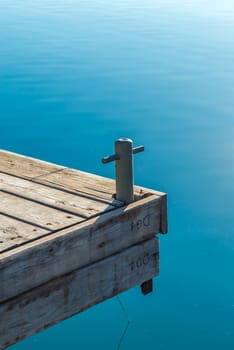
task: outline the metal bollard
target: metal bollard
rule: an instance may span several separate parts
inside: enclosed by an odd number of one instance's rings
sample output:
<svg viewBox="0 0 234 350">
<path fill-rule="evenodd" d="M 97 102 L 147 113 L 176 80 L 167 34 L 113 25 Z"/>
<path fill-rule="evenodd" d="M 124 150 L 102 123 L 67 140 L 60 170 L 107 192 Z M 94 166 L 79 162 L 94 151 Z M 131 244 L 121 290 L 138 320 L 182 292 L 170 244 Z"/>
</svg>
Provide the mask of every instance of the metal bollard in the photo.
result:
<svg viewBox="0 0 234 350">
<path fill-rule="evenodd" d="M 144 146 L 139 146 L 133 149 L 133 141 L 128 138 L 120 138 L 115 141 L 115 154 L 110 156 L 104 157 L 102 160 L 103 163 L 108 163 L 116 160 L 116 199 L 125 202 L 126 204 L 130 203 L 134 201 L 134 191 L 133 187 L 134 183 L 133 166 L 133 154 L 135 154 L 144 151 Z"/>
</svg>

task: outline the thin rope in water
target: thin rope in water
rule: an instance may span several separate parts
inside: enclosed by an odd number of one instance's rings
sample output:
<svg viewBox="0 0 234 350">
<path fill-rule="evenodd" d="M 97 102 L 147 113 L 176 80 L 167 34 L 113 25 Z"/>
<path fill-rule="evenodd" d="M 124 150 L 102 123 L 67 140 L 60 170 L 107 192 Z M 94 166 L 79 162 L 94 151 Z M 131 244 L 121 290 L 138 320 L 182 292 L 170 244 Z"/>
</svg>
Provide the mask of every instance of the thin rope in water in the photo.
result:
<svg viewBox="0 0 234 350">
<path fill-rule="evenodd" d="M 130 323 L 127 323 L 127 324 L 120 338 L 119 345 L 118 343 L 117 350 L 119 350 L 120 349 L 126 334 L 129 327 Z"/>
<path fill-rule="evenodd" d="M 129 327 L 132 322 L 132 321 L 128 312 L 126 308 L 120 298 L 118 294 L 117 299 L 118 301 L 123 313 L 124 314 L 127 321 L 127 323 L 120 338 L 117 348 L 117 350 L 120 350 L 121 347 L 128 330 Z"/>
<path fill-rule="evenodd" d="M 117 348 L 117 350 L 121 350 L 120 349 L 127 333 L 130 324 L 134 324 L 136 328 L 141 330 L 141 332 L 144 332 L 149 337 L 153 339 L 151 340 L 155 339 L 155 333 L 153 332 L 148 328 L 144 325 L 138 322 L 132 320 L 128 311 L 126 307 L 121 300 L 119 295 L 118 294 L 117 299 L 119 304 L 122 311 L 125 316 L 127 323 L 120 338 Z"/>
<path fill-rule="evenodd" d="M 132 319 L 131 319 L 126 307 L 124 305 L 120 298 L 119 294 L 117 297 L 117 299 L 124 314 L 125 314 L 126 319 L 130 324 L 132 321 Z"/>
</svg>

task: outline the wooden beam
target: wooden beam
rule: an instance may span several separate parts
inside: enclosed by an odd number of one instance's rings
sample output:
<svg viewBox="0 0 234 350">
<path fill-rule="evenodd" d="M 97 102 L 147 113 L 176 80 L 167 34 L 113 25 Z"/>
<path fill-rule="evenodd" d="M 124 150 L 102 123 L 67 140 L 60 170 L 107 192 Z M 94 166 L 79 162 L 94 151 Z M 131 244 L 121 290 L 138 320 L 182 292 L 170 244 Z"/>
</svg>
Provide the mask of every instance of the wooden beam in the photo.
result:
<svg viewBox="0 0 234 350">
<path fill-rule="evenodd" d="M 160 229 L 161 197 L 153 195 L 135 202 L 125 207 L 119 208 L 96 217 L 85 221 L 67 229 L 56 232 L 1 254 L 0 255 L 0 302 L 13 297 L 25 291 L 73 270 L 107 257 L 124 249 L 132 245 L 154 236 Z"/>
<path fill-rule="evenodd" d="M 22 221 L 24 221 L 33 225 L 34 224 L 38 227 L 45 229 L 49 229 L 51 231 L 63 228 L 72 224 L 75 224 L 84 220 L 84 218 L 78 215 L 70 214 L 64 211 L 50 207 L 50 206 L 42 204 L 32 200 L 23 198 L 17 195 L 5 192 L 0 190 L 1 213 L 13 217 L 17 218 Z"/>
<path fill-rule="evenodd" d="M 154 276 L 158 274 L 158 242 L 157 238 L 152 238 L 109 257 L 98 262 L 74 271 L 51 281 L 7 301 L 0 303 L 0 350 L 20 340 L 46 328 L 58 322 L 82 311 L 106 299 L 114 296 L 136 285 L 140 285 Z"/>
<path fill-rule="evenodd" d="M 89 198 L 88 196 L 81 196 L 77 194 L 69 193 L 69 191 L 58 189 L 51 187 L 46 184 L 37 183 L 28 179 L 24 179 L 10 175 L 6 174 L 0 172 L 0 180 L 1 190 L 2 190 L 10 194 L 18 196 L 20 198 L 24 198 L 30 201 L 50 207 L 57 209 L 62 210 L 67 213 L 74 215 L 78 215 L 84 218 L 89 218 L 100 213 L 106 210 L 110 210 L 116 207 L 93 198 Z"/>
<path fill-rule="evenodd" d="M 65 167 L 57 165 L 47 162 L 36 159 L 26 156 L 21 155 L 11 152 L 3 150 L 0 150 L 0 170 L 5 173 L 14 175 L 18 177 L 27 178 L 31 179 L 36 177 L 50 173 L 59 171 L 65 168 Z"/>
</svg>

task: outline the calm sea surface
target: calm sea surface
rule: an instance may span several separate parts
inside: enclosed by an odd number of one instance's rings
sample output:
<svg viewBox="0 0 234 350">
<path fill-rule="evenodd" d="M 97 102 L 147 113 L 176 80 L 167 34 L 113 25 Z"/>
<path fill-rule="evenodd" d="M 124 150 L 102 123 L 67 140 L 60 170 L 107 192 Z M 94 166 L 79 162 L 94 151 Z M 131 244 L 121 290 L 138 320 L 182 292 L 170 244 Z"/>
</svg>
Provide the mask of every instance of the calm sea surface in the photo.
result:
<svg viewBox="0 0 234 350">
<path fill-rule="evenodd" d="M 0 147 L 9 150 L 106 176 L 114 177 L 114 164 L 101 165 L 100 158 L 112 152 L 114 139 L 124 136 L 134 139 L 135 145 L 145 144 L 145 152 L 135 157 L 135 183 L 167 192 L 169 196 L 169 234 L 160 238 L 161 247 L 160 276 L 155 279 L 155 291 L 145 298 L 137 287 L 116 297 L 11 347 L 16 350 L 47 349 L 83 349 L 124 350 L 128 349 L 197 350 L 234 350 L 234 172 L 233 154 L 234 134 L 234 0 L 228 0 L 121 0 L 117 1 L 97 0 L 36 0 L 32 1 L 14 0 L 0 0 Z"/>
</svg>

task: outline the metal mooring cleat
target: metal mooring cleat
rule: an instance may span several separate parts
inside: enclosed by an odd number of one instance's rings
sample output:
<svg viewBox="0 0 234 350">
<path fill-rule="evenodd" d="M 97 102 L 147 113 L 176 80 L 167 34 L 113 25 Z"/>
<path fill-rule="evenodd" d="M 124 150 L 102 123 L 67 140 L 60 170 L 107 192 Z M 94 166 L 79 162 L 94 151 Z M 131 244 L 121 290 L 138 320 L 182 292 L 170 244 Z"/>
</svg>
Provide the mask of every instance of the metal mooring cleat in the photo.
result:
<svg viewBox="0 0 234 350">
<path fill-rule="evenodd" d="M 114 161 L 116 162 L 116 199 L 125 202 L 126 204 L 130 203 L 134 201 L 134 191 L 133 187 L 134 183 L 133 176 L 133 154 L 135 154 L 144 151 L 144 146 L 140 146 L 133 148 L 133 141 L 128 138 L 120 138 L 115 141 L 115 154 L 103 158 L 102 161 L 105 164 Z"/>
</svg>

